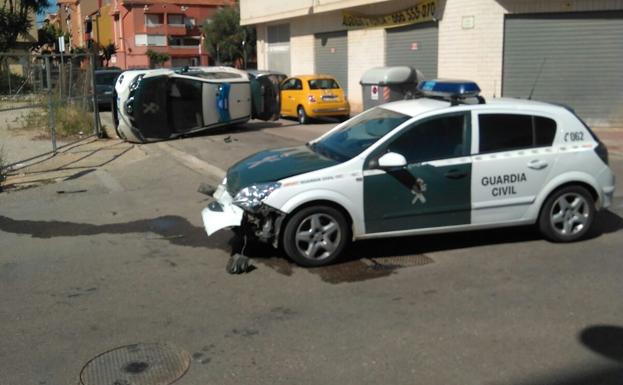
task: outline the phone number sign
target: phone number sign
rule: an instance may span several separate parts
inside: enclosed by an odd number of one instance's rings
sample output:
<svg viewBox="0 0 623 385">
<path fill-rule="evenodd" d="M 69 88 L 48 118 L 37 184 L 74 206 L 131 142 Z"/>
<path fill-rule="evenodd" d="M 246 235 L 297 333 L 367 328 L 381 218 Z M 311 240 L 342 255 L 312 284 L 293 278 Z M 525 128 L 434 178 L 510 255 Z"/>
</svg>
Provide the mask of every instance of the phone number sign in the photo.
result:
<svg viewBox="0 0 623 385">
<path fill-rule="evenodd" d="M 433 20 L 437 6 L 438 0 L 426 0 L 408 8 L 398 11 L 383 15 L 367 15 L 352 13 L 345 11 L 343 13 L 343 25 L 349 27 L 362 27 L 366 28 L 381 27 L 392 27 L 411 24 L 421 23 Z"/>
</svg>

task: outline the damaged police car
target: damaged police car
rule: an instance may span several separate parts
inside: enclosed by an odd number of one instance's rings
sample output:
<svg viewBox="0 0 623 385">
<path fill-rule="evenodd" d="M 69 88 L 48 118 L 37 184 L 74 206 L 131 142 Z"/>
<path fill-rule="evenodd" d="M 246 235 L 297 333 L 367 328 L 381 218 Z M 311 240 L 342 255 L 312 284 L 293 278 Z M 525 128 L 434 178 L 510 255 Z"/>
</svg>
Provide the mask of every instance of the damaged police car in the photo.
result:
<svg viewBox="0 0 623 385">
<path fill-rule="evenodd" d="M 227 67 L 186 67 L 178 70 L 167 69 L 126 71 L 118 78 L 113 97 L 113 120 L 118 136 L 128 141 L 141 143 L 173 138 L 212 128 L 243 123 L 251 119 L 278 120 L 280 104 L 279 83 L 285 75 L 277 73 L 265 72 L 250 73 Z"/>
<path fill-rule="evenodd" d="M 479 94 L 480 90 L 474 82 L 433 80 L 422 82 L 419 87 L 424 96 L 417 99 L 388 103 L 364 112 L 303 146 L 262 151 L 233 165 L 214 194 L 215 200 L 203 210 L 202 217 L 208 236 L 221 228 L 238 227 L 241 232 L 282 248 L 291 259 L 303 266 L 320 266 L 334 262 L 351 240 L 459 231 L 507 226 L 535 224 L 547 239 L 557 242 L 575 241 L 586 235 L 595 217 L 595 211 L 610 206 L 615 186 L 614 176 L 608 165 L 607 149 L 587 126 L 567 107 L 535 101 L 503 98 L 486 101 Z"/>
</svg>

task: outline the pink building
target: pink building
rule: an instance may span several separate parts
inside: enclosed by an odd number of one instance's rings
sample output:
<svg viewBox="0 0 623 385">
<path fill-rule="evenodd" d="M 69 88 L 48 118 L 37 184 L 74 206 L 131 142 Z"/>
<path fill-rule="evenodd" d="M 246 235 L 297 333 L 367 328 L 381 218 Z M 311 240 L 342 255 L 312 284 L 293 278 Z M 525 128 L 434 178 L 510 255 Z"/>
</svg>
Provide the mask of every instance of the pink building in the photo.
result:
<svg viewBox="0 0 623 385">
<path fill-rule="evenodd" d="M 109 13 L 113 21 L 112 25 L 115 43 L 117 50 L 109 65 L 127 69 L 149 67 L 149 59 L 146 53 L 148 49 L 155 51 L 169 54 L 172 58 L 164 65 L 168 67 L 188 65 L 209 65 L 209 59 L 203 43 L 201 27 L 206 19 L 210 18 L 219 7 L 231 5 L 231 0 L 112 0 Z"/>
</svg>

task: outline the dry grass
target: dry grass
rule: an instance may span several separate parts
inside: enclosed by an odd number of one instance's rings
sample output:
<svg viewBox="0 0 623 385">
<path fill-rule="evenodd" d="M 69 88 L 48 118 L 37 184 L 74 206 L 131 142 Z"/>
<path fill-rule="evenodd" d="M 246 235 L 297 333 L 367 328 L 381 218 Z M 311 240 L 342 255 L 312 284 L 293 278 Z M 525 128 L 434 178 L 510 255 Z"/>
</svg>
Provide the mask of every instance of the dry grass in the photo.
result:
<svg viewBox="0 0 623 385">
<path fill-rule="evenodd" d="M 12 129 L 46 132 L 49 136 L 50 112 L 54 117 L 54 126 L 56 130 L 56 134 L 58 138 L 70 138 L 93 132 L 93 112 L 88 111 L 84 108 L 82 103 L 62 103 L 54 102 L 51 108 L 46 105 L 46 107 L 29 109 L 13 122 Z"/>
</svg>

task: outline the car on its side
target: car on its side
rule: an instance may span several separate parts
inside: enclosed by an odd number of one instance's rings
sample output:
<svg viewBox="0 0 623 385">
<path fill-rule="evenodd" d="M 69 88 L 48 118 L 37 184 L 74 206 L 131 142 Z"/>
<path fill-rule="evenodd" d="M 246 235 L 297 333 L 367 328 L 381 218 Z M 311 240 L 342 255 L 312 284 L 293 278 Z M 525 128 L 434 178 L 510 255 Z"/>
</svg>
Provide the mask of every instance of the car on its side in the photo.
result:
<svg viewBox="0 0 623 385">
<path fill-rule="evenodd" d="M 343 90 L 335 78 L 328 75 L 300 75 L 285 79 L 281 84 L 281 115 L 285 117 L 296 117 L 300 124 L 307 124 L 310 118 L 335 117 L 343 121 L 348 119 L 350 115 L 350 106 Z"/>
<path fill-rule="evenodd" d="M 114 89 L 117 79 L 122 72 L 120 69 L 102 69 L 95 71 L 95 78 L 96 96 L 99 108 L 111 108 L 113 100 Z"/>
<path fill-rule="evenodd" d="M 595 211 L 611 205 L 615 187 L 615 177 L 608 165 L 607 148 L 569 107 L 535 101 L 503 98 L 487 101 L 479 95 L 479 87 L 472 81 L 423 81 L 419 88 L 424 96 L 417 99 L 394 102 L 375 107 L 339 125 L 324 135 L 302 146 L 268 150 L 249 156 L 230 167 L 226 176 L 213 195 L 215 199 L 201 212 L 208 237 L 221 228 L 236 227 L 242 233 L 282 248 L 291 259 L 303 266 L 321 266 L 335 261 L 350 241 L 371 238 L 404 236 L 535 224 L 546 239 L 557 242 L 573 242 L 586 236 L 595 218 Z"/>
<path fill-rule="evenodd" d="M 257 77 L 251 77 L 247 72 L 228 67 L 186 67 L 176 70 L 164 69 L 141 71 L 130 71 L 119 77 L 116 88 L 115 122 L 118 135 L 129 141 L 142 143 L 173 138 L 213 128 L 243 123 L 253 118 L 265 120 L 276 120 L 279 116 L 279 100 L 278 77 L 267 74 Z"/>
</svg>

